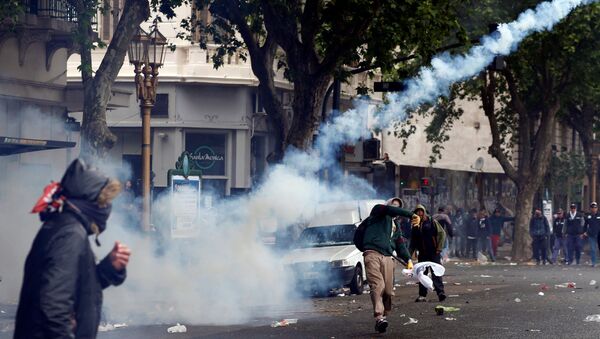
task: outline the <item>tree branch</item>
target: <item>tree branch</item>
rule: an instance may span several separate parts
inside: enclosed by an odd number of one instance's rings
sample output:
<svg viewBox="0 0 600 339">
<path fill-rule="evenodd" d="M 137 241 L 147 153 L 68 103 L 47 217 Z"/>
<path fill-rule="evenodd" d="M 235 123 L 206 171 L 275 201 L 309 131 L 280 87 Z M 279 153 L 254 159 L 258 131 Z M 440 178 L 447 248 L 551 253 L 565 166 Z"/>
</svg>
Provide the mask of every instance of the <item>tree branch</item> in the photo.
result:
<svg viewBox="0 0 600 339">
<path fill-rule="evenodd" d="M 495 89 L 495 83 L 494 74 L 492 73 L 485 72 L 482 76 L 484 82 L 481 89 L 481 93 L 484 111 L 489 121 L 492 135 L 492 143 L 489 149 L 490 155 L 497 159 L 506 174 L 513 182 L 517 183 L 519 178 L 517 171 L 507 157 L 502 148 L 502 142 L 499 125 L 495 113 L 495 104 L 494 106 L 495 99 L 494 95 Z M 489 74 L 489 82 L 487 80 Z"/>
<path fill-rule="evenodd" d="M 507 66 L 502 72 L 506 80 L 511 98 L 510 104 L 514 111 L 518 114 L 519 120 L 519 150 L 521 157 L 519 160 L 519 168 L 523 168 L 523 173 L 527 175 L 529 172 L 531 157 L 531 143 L 530 118 L 529 113 L 520 96 L 515 77 Z"/>
</svg>

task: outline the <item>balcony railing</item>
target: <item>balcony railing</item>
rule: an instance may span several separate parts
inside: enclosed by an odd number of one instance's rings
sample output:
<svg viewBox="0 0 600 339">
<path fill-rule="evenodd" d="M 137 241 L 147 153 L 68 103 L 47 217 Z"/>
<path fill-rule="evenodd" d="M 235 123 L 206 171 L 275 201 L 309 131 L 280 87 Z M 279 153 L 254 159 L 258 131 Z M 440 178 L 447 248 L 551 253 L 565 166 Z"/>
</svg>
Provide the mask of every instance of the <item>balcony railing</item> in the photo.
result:
<svg viewBox="0 0 600 339">
<path fill-rule="evenodd" d="M 77 14 L 74 7 L 65 0 L 20 0 L 22 1 L 25 13 L 36 15 L 42 17 L 50 18 L 74 23 L 77 22 Z M 96 26 L 97 22 L 97 18 L 95 15 L 92 21 L 92 26 Z"/>
</svg>

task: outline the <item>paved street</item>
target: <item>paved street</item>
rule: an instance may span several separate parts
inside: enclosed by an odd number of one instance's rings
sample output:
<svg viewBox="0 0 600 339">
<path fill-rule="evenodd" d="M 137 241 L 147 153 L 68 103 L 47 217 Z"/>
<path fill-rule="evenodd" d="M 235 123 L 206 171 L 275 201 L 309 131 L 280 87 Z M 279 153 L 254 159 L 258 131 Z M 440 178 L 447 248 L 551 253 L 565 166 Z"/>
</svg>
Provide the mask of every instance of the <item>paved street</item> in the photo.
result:
<svg viewBox="0 0 600 339">
<path fill-rule="evenodd" d="M 277 314 L 256 319 L 248 324 L 231 326 L 193 326 L 186 324 L 188 331 L 182 334 L 167 334 L 166 328 L 172 325 L 134 326 L 101 333 L 98 338 L 262 338 L 266 337 L 297 338 L 363 338 L 384 336 L 389 337 L 428 338 L 443 336 L 449 338 L 496 338 L 547 337 L 598 338 L 600 334 L 600 322 L 583 322 L 587 315 L 600 314 L 600 292 L 598 283 L 590 286 L 592 280 L 600 282 L 600 268 L 560 266 L 534 266 L 524 265 L 512 266 L 507 262 L 501 262 L 497 265 L 480 266 L 472 262 L 452 262 L 447 265 L 446 292 L 450 296 L 444 305 L 459 307 L 460 311 L 439 316 L 435 314 L 434 307 L 439 304 L 434 298 L 428 303 L 413 303 L 418 291 L 416 286 L 407 284 L 407 278 L 398 276 L 394 309 L 394 314 L 389 317 L 390 327 L 385 335 L 374 334 L 369 295 L 306 299 L 279 310 Z M 275 328 L 270 327 L 271 321 L 283 318 L 298 318 L 298 324 Z M 2 323 L 5 327 L 13 309 L 3 306 Z M 574 281 L 575 288 L 556 286 Z M 9 338 L 10 334 L 6 330 L 0 333 L 0 338 Z M 418 323 L 405 325 L 413 317 Z M 543 292 L 543 297 L 537 294 Z"/>
</svg>

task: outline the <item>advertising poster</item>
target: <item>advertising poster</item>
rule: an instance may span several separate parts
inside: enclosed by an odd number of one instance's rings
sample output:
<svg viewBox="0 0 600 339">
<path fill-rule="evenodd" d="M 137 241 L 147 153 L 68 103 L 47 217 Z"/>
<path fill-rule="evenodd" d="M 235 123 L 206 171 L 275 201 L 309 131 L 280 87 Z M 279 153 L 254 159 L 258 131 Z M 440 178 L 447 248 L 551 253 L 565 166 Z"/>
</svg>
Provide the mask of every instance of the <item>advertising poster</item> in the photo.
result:
<svg viewBox="0 0 600 339">
<path fill-rule="evenodd" d="M 171 238 L 185 238 L 192 237 L 198 234 L 198 218 L 201 193 L 201 180 L 199 176 L 188 176 L 188 178 L 178 175 L 171 176 L 172 210 Z"/>
</svg>

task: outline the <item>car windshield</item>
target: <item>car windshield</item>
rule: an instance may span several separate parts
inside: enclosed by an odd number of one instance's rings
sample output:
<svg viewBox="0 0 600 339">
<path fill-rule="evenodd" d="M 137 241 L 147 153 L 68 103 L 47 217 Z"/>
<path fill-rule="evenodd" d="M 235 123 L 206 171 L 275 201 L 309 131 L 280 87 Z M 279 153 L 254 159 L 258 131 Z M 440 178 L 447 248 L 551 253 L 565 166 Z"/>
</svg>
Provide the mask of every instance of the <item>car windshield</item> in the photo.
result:
<svg viewBox="0 0 600 339">
<path fill-rule="evenodd" d="M 353 242 L 353 238 L 356 226 L 352 224 L 348 224 L 344 225 L 334 225 L 328 226 L 310 227 L 303 230 L 298 240 L 298 247 L 304 248 L 311 247 L 337 246 L 346 245 L 351 245 Z"/>
</svg>

